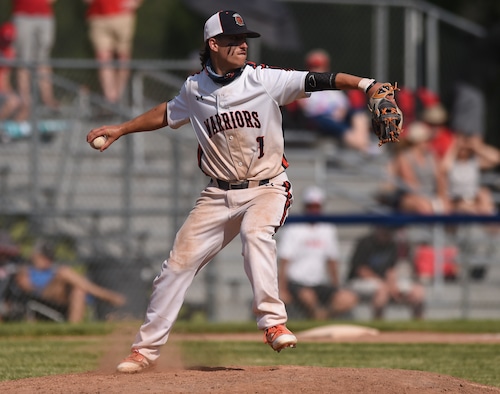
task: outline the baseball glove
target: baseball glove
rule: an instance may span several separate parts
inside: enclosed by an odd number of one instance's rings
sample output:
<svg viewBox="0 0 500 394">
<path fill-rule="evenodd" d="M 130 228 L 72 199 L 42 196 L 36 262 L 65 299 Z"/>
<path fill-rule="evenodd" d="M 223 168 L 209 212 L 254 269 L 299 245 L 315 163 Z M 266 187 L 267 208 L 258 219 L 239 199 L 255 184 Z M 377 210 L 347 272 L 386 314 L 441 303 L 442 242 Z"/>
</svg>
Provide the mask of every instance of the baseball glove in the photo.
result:
<svg viewBox="0 0 500 394">
<path fill-rule="evenodd" d="M 380 146 L 388 142 L 399 142 L 398 138 L 402 131 L 403 118 L 403 114 L 396 104 L 394 91 L 399 90 L 396 83 L 394 86 L 389 83 L 385 83 L 370 97 L 368 105 L 371 115 L 373 130 L 379 140 L 379 146 Z"/>
</svg>

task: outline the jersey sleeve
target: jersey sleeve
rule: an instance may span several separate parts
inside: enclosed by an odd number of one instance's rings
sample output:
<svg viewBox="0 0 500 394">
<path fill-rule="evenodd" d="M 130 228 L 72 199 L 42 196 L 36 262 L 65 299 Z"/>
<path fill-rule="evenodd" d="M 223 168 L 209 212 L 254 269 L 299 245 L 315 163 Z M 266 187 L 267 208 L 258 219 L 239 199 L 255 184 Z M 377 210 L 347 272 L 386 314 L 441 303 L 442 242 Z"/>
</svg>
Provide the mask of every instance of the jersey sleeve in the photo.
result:
<svg viewBox="0 0 500 394">
<path fill-rule="evenodd" d="M 175 129 L 180 127 L 190 122 L 189 103 L 187 97 L 187 81 L 186 81 L 180 91 L 179 94 L 172 99 L 167 103 L 167 118 L 169 127 Z"/>
<path fill-rule="evenodd" d="M 257 74 L 269 95 L 281 106 L 288 104 L 300 98 L 305 98 L 310 96 L 310 93 L 305 93 L 305 78 L 308 72 L 304 71 L 289 70 L 259 66 Z"/>
</svg>

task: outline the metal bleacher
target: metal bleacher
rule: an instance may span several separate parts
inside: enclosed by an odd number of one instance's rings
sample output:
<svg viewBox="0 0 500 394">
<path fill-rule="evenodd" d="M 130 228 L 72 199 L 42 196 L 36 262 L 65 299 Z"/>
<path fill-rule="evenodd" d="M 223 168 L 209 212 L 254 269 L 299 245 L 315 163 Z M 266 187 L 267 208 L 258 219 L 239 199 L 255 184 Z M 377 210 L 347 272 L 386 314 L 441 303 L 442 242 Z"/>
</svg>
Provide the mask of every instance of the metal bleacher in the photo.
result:
<svg viewBox="0 0 500 394">
<path fill-rule="evenodd" d="M 112 259 L 125 272 L 122 285 L 126 291 L 137 290 L 132 296 L 137 302 L 132 309 L 133 314 L 140 315 L 144 312 L 148 287 L 168 252 L 177 229 L 193 204 L 199 192 L 208 180 L 198 170 L 196 160 L 196 142 L 190 127 L 175 131 L 167 129 L 122 139 L 104 154 L 91 150 L 85 141 L 86 132 L 99 124 L 118 122 L 150 106 L 150 101 L 142 96 L 140 106 L 109 108 L 110 113 L 104 119 L 97 116 L 102 99 L 66 82 L 55 81 L 73 95 L 59 115 L 42 119 L 54 127 L 39 131 L 40 141 L 35 147 L 30 135 L 8 135 L 0 145 L 0 206 L 4 214 L 34 213 L 42 218 L 42 231 L 68 234 L 78 239 L 80 256 L 89 261 Z M 379 155 L 365 156 L 345 149 L 332 140 L 319 136 L 310 130 L 287 128 L 285 132 L 286 153 L 290 166 L 287 172 L 293 185 L 295 200 L 291 215 L 300 214 L 302 190 L 313 183 L 327 190 L 326 214 L 391 214 L 388 208 L 379 204 L 374 197 L 384 177 L 384 168 L 389 156 L 383 146 Z M 214 308 L 207 312 L 214 321 L 251 319 L 251 289 L 242 267 L 241 244 L 238 237 L 198 275 L 186 298 L 187 304 Z M 429 283 L 427 317 L 432 318 L 470 318 L 499 317 L 500 309 L 493 301 L 500 298 L 500 266 L 497 261 L 489 261 L 487 274 L 483 280 L 469 281 L 462 278 L 452 282 Z M 369 224 L 339 226 L 342 255 L 341 273 L 344 278 L 355 238 L 365 232 Z M 178 83 L 177 79 L 158 73 L 144 73 L 142 77 L 152 78 L 157 84 Z M 387 318 L 404 319 L 409 317 L 405 308 L 390 308 Z M 354 319 L 369 319 L 369 309 L 363 304 L 356 309 Z M 130 286 L 128 282 L 133 277 L 140 285 Z M 35 156 L 38 166 L 34 166 L 31 160 Z M 33 194 L 34 182 L 38 193 Z"/>
<path fill-rule="evenodd" d="M 500 295 L 500 266 L 497 256 L 498 240 L 495 236 L 486 237 L 481 225 L 477 223 L 458 224 L 464 239 L 457 235 L 450 238 L 441 225 L 409 225 L 408 239 L 412 247 L 424 240 L 431 244 L 437 239 L 443 237 L 446 245 L 453 245 L 459 248 L 458 260 L 459 276 L 452 281 L 437 275 L 435 279 L 426 281 L 426 319 L 500 318 L 500 309 L 497 300 Z M 361 217 L 365 215 L 381 215 L 390 217 L 393 213 L 390 208 L 380 205 L 375 197 L 381 182 L 385 180 L 383 174 L 388 155 L 384 153 L 370 158 L 362 157 L 353 152 L 341 151 L 331 140 L 327 145 L 323 139 L 312 143 L 309 136 L 306 144 L 297 143 L 300 131 L 296 129 L 293 143 L 286 152 L 290 166 L 287 172 L 293 184 L 295 200 L 290 216 L 301 214 L 301 191 L 310 184 L 316 184 L 327 190 L 326 214 Z M 251 290 L 242 270 L 241 244 L 237 238 L 219 255 L 209 270 L 209 276 L 217 281 L 217 300 L 225 305 L 217 311 L 217 320 L 250 319 Z M 344 223 L 338 226 L 342 257 L 340 263 L 341 277 L 345 279 L 349 259 L 356 238 L 367 231 L 370 226 L 370 220 L 365 223 Z M 386 317 L 394 320 L 411 318 L 409 309 L 398 305 L 390 305 Z M 369 304 L 361 303 L 355 310 L 352 317 L 357 320 L 369 320 L 371 316 Z M 413 260 L 400 261 L 401 274 L 410 276 L 413 269 Z M 484 267 L 486 271 L 484 276 L 474 274 L 476 267 Z M 480 251 L 489 245 L 495 249 L 485 254 Z M 198 283 L 206 283 L 200 278 Z"/>
</svg>

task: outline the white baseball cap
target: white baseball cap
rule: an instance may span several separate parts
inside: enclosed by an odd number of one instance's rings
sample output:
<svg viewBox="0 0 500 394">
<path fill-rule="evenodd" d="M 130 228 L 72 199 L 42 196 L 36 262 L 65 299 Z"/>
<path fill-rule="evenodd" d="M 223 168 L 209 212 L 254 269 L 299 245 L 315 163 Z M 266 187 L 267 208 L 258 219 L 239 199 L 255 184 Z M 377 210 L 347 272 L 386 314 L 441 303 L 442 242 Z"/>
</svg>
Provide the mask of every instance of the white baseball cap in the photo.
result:
<svg viewBox="0 0 500 394">
<path fill-rule="evenodd" d="M 225 11 L 220 11 L 210 17 L 206 22 L 204 28 L 204 41 L 221 34 L 229 35 L 246 34 L 247 37 L 252 38 L 260 37 L 259 33 L 249 30 L 246 25 L 241 15 L 235 11 L 227 10 Z"/>
<path fill-rule="evenodd" d="M 406 130 L 407 136 L 408 141 L 414 143 L 418 143 L 426 141 L 430 139 L 432 135 L 432 131 L 429 125 L 423 122 L 419 121 L 415 121 L 408 126 Z"/>
<path fill-rule="evenodd" d="M 322 205 L 324 202 L 325 198 L 325 194 L 322 189 L 316 186 L 311 186 L 306 189 L 303 194 L 303 203 L 306 204 L 317 204 Z"/>
</svg>

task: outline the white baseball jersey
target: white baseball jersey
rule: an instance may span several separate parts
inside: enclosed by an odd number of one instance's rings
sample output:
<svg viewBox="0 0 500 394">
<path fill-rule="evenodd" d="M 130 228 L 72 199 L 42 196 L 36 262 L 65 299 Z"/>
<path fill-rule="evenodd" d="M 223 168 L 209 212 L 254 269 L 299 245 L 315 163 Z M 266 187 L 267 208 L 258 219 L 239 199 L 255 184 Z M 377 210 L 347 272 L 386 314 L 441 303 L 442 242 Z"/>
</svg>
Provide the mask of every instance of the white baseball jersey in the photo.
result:
<svg viewBox="0 0 500 394">
<path fill-rule="evenodd" d="M 287 272 L 287 280 L 307 286 L 315 286 L 325 284 L 331 284 L 327 263 L 328 259 L 339 260 L 339 246 L 337 230 L 334 225 L 326 223 L 293 223 L 283 227 L 279 233 L 278 252 L 278 256 L 289 261 Z"/>
<path fill-rule="evenodd" d="M 283 224 L 293 200 L 291 185 L 285 172 L 284 143 L 280 106 L 308 95 L 304 93 L 306 72 L 273 69 L 262 66 L 247 65 L 238 77 L 226 85 L 217 84 L 203 71 L 186 79 L 179 95 L 167 103 L 167 119 L 170 127 L 177 128 L 191 121 L 199 142 L 198 158 L 201 169 L 207 176 L 227 182 L 273 180 L 261 186 L 238 190 L 224 190 L 211 182 L 203 191 L 178 233 L 169 257 L 163 264 L 160 275 L 155 279 L 145 322 L 136 337 L 133 347 L 141 349 L 141 354 L 154 361 L 159 355 L 159 347 L 165 343 L 184 300 L 184 296 L 196 273 L 233 239 L 239 234 L 242 241 L 243 266 L 251 282 L 254 296 L 252 309 L 257 318 L 257 326 L 262 329 L 285 323 L 287 319 L 285 304 L 279 299 L 277 275 L 275 230 Z"/>
<path fill-rule="evenodd" d="M 169 126 L 175 129 L 191 121 L 199 143 L 199 152 L 198 159 L 201 170 L 210 177 L 226 181 L 260 180 L 273 178 L 283 172 L 288 165 L 284 156 L 284 145 L 280 107 L 293 101 L 298 98 L 303 98 L 309 95 L 304 92 L 306 72 L 280 69 L 249 63 L 244 68 L 242 74 L 232 82 L 224 86 L 215 83 L 204 70 L 188 78 L 184 84 L 178 96 L 167 103 L 167 118 Z"/>
</svg>

